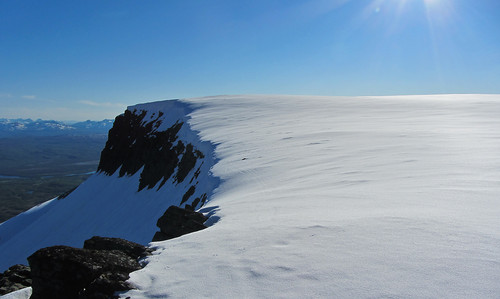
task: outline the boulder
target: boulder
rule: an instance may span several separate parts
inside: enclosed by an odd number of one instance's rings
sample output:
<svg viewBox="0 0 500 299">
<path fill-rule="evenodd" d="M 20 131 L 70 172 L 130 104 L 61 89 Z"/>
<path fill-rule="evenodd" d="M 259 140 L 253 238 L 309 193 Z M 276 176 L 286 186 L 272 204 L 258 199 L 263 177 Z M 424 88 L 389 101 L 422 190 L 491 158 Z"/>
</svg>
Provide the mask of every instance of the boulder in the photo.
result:
<svg viewBox="0 0 500 299">
<path fill-rule="evenodd" d="M 3 273 L 0 273 L 0 295 L 2 295 L 27 287 L 31 286 L 32 282 L 31 278 L 30 267 L 23 265 L 14 265 L 7 270 Z"/>
<path fill-rule="evenodd" d="M 207 228 L 203 223 L 208 219 L 208 218 L 201 213 L 175 206 L 170 206 L 163 215 L 157 220 L 157 225 L 161 230 L 155 234 L 152 241 L 161 241 L 170 239 Z"/>
<path fill-rule="evenodd" d="M 109 272 L 105 272 L 89 284 L 81 293 L 79 297 L 82 298 L 91 298 L 95 299 L 100 298 L 106 299 L 107 298 L 113 298 L 113 293 L 117 291 L 124 291 L 130 289 L 130 288 L 126 281 L 129 277 L 129 275 L 125 273 L 118 272 L 118 273 Z M 118 296 L 115 297 L 118 298 Z"/>
<path fill-rule="evenodd" d="M 122 252 L 134 259 L 141 258 L 151 254 L 152 250 L 149 248 L 134 242 L 133 242 L 119 238 L 102 237 L 98 236 L 95 236 L 90 239 L 86 240 L 83 247 L 84 249 L 99 250 L 117 250 Z"/>
<path fill-rule="evenodd" d="M 112 298 L 115 291 L 120 291 L 128 288 L 125 282 L 128 277 L 128 273 L 137 270 L 141 268 L 137 260 L 123 252 L 116 250 L 104 250 L 82 249 L 65 246 L 55 246 L 41 249 L 28 258 L 29 263 L 31 267 L 32 285 L 33 292 L 31 298 L 35 299 L 40 298 Z"/>
</svg>

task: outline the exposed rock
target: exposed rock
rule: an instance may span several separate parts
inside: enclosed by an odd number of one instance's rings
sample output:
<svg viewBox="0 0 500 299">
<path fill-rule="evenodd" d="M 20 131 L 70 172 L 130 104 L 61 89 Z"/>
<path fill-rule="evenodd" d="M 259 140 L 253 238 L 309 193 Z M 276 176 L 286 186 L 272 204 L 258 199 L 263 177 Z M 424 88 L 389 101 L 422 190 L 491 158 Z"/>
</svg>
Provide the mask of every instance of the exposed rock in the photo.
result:
<svg viewBox="0 0 500 299">
<path fill-rule="evenodd" d="M 137 259 L 151 254 L 152 250 L 149 248 L 134 242 L 133 242 L 119 238 L 114 238 L 95 236 L 90 239 L 86 240 L 83 247 L 84 249 L 101 250 L 117 250 L 122 252 L 134 259 Z"/>
<path fill-rule="evenodd" d="M 203 206 L 205 204 L 207 197 L 206 193 L 205 193 L 200 196 L 202 197 L 199 197 L 195 198 L 191 204 L 187 204 L 185 205 L 185 209 L 192 211 L 193 211 L 197 208 L 196 207 L 200 202 L 201 200 L 201 206 Z"/>
<path fill-rule="evenodd" d="M 203 206 L 205 203 L 207 199 L 207 195 L 205 192 L 203 195 L 202 193 L 201 200 L 201 205 Z"/>
<path fill-rule="evenodd" d="M 191 186 L 186 192 L 183 196 L 180 204 L 182 205 L 184 203 L 194 194 L 195 190 L 195 186 Z"/>
<path fill-rule="evenodd" d="M 193 176 L 190 181 L 190 185 L 192 183 L 194 179 L 197 179 L 201 172 L 201 166 L 202 166 L 204 162 L 201 163 L 201 164 L 195 172 Z"/>
<path fill-rule="evenodd" d="M 199 204 L 200 200 L 200 198 L 195 198 L 195 201 L 194 199 L 191 205 L 187 204 L 186 203 L 185 209 L 189 210 L 190 211 L 194 211 L 196 206 Z"/>
<path fill-rule="evenodd" d="M 201 230 L 207 227 L 203 224 L 208 218 L 201 213 L 171 205 L 164 214 L 157 220 L 157 225 L 161 230 L 155 234 L 152 241 L 160 241 L 174 238 L 193 232 Z"/>
<path fill-rule="evenodd" d="M 31 267 L 16 264 L 0 275 L 0 295 L 6 294 L 32 285 L 33 291 L 32 298 L 114 298 L 114 292 L 130 289 L 126 281 L 129 277 L 129 273 L 141 268 L 138 259 L 151 254 L 152 250 L 137 243 L 118 238 L 94 237 L 85 241 L 83 250 L 66 246 L 57 246 L 40 249 L 28 258 Z"/>
<path fill-rule="evenodd" d="M 23 288 L 31 286 L 32 282 L 31 278 L 30 267 L 23 265 L 14 265 L 7 270 L 3 273 L 0 273 L 0 296 Z"/>
<path fill-rule="evenodd" d="M 119 176 L 132 175 L 144 167 L 140 175 L 139 191 L 147 187 L 149 189 L 154 187 L 159 183 L 159 189 L 163 186 L 169 178 L 173 176 L 176 169 L 175 180 L 181 183 L 196 164 L 197 159 L 204 157 L 203 153 L 196 149 L 190 144 L 184 145 L 179 139 L 177 135 L 184 122 L 177 122 L 167 129 L 162 131 L 157 131 L 162 122 L 160 113 L 150 120 L 145 120 L 146 112 L 131 111 L 126 110 L 124 114 L 116 117 L 113 127 L 109 132 L 108 140 L 102 152 L 98 170 L 110 175 L 119 169 Z"/>
<path fill-rule="evenodd" d="M 113 127 L 109 132 L 108 140 L 105 147 L 102 152 L 98 170 L 108 174 L 112 174 L 120 168 L 119 176 L 130 175 L 135 174 L 140 168 L 144 166 L 140 180 L 139 191 L 146 187 L 152 188 L 161 180 L 167 181 L 173 173 L 179 160 L 178 156 L 183 153 L 178 151 L 182 149 L 173 145 L 177 138 L 177 134 L 184 123 L 176 123 L 171 127 L 164 131 L 155 131 L 161 124 L 162 112 L 152 121 L 145 123 L 144 119 L 146 115 L 146 111 L 142 111 L 140 114 L 126 110 L 124 114 L 116 117 Z"/>
<path fill-rule="evenodd" d="M 113 293 L 117 291 L 124 291 L 130 289 L 130 288 L 126 281 L 129 277 L 129 274 L 118 272 L 119 273 L 107 272 L 102 274 L 97 278 L 90 283 L 81 293 L 79 297 L 82 298 L 102 299 L 109 298 L 118 298 L 118 296 L 113 296 Z"/>
<path fill-rule="evenodd" d="M 57 200 L 60 200 L 65 198 L 71 194 L 72 192 L 78 188 L 78 186 L 75 187 L 63 193 L 57 197 Z"/>
<path fill-rule="evenodd" d="M 82 249 L 65 246 L 55 246 L 38 250 L 28 258 L 31 269 L 33 294 L 31 298 L 35 299 L 40 298 L 112 298 L 114 292 L 130 288 L 124 283 L 130 272 L 140 269 L 141 267 L 136 259 L 123 252 L 116 250 L 104 250 Z M 98 241 L 90 244 L 108 244 L 107 241 L 102 242 Z M 132 250 L 134 256 L 136 251 Z"/>
<path fill-rule="evenodd" d="M 195 151 L 193 146 L 191 144 L 187 144 L 185 150 L 185 151 L 178 165 L 178 171 L 176 177 L 177 182 L 182 182 L 188 174 L 194 167 L 198 158 L 200 158 L 204 157 L 202 153 L 201 152 L 197 150 Z"/>
</svg>

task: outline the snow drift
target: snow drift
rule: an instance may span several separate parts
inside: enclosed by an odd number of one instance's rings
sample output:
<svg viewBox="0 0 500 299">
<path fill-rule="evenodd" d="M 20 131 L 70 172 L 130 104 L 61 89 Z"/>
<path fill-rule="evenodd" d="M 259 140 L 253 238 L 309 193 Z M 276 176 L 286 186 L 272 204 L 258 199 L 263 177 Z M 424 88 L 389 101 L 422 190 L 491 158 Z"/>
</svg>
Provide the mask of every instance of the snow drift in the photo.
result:
<svg viewBox="0 0 500 299">
<path fill-rule="evenodd" d="M 201 166 L 196 191 L 187 204 L 207 193 L 207 199 L 201 210 L 211 216 L 209 222 L 219 221 L 207 229 L 167 241 L 150 243 L 156 249 L 144 269 L 131 273 L 130 281 L 137 288 L 120 295 L 133 298 L 299 298 L 329 297 L 352 298 L 408 297 L 461 298 L 496 297 L 500 292 L 500 179 L 500 95 L 443 95 L 438 96 L 354 97 L 267 96 L 224 96 L 170 101 L 140 105 L 127 109 L 154 121 L 161 110 L 165 130 L 178 122 L 186 123 L 179 131 L 178 140 L 191 144 L 205 155 L 194 168 Z M 145 166 L 133 175 L 119 167 L 111 177 L 101 171 L 65 199 L 52 201 L 0 225 L 0 251 L 10 256 L 9 262 L 2 261 L 3 268 L 31 253 L 25 247 L 47 246 L 58 241 L 73 245 L 94 234 L 127 238 L 144 243 L 155 231 L 154 223 L 165 209 L 165 198 L 175 198 L 176 205 L 191 186 L 188 182 L 196 173 L 195 168 L 181 184 L 173 174 L 160 189 L 164 176 L 138 191 Z"/>
</svg>

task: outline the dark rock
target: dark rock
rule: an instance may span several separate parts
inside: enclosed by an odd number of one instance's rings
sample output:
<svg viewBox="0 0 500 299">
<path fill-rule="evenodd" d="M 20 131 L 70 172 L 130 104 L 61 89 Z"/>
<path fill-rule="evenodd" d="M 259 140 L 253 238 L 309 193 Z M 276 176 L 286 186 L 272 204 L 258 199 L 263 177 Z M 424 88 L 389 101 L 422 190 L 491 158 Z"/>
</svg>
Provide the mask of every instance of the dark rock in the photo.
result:
<svg viewBox="0 0 500 299">
<path fill-rule="evenodd" d="M 191 204 L 192 205 L 186 204 L 185 208 L 188 210 L 193 211 L 195 210 L 197 206 L 200 202 L 201 200 L 201 206 L 203 206 L 205 204 L 207 197 L 206 193 L 205 193 L 200 196 L 202 197 L 199 197 L 195 198 Z"/>
<path fill-rule="evenodd" d="M 92 286 L 97 289 L 102 290 L 100 286 L 105 285 L 109 287 L 105 295 L 111 296 L 115 291 L 122 290 L 120 282 L 106 282 L 110 276 L 109 273 L 116 274 L 120 279 L 128 278 L 128 273 L 137 270 L 141 268 L 137 260 L 122 252 L 117 250 L 101 250 L 81 249 L 64 246 L 55 246 L 39 250 L 29 257 L 28 261 L 31 267 L 32 283 L 33 292 L 31 298 L 35 299 L 40 298 L 100 298 L 93 296 L 98 294 L 92 294 L 87 289 Z M 115 290 L 111 286 L 120 286 L 120 288 Z"/>
<path fill-rule="evenodd" d="M 125 282 L 129 278 L 128 274 L 120 273 L 107 272 L 102 274 L 97 278 L 93 281 L 80 293 L 80 297 L 85 298 L 120 298 L 117 296 L 113 296 L 114 292 L 119 291 L 124 291 L 130 289 L 130 286 Z"/>
<path fill-rule="evenodd" d="M 195 190 L 195 186 L 191 186 L 186 192 L 183 196 L 180 204 L 181 205 L 185 202 L 194 194 Z"/>
<path fill-rule="evenodd" d="M 202 156 L 200 156 L 197 152 L 202 153 L 198 151 L 194 152 L 194 148 L 191 144 L 187 144 L 186 147 L 185 151 L 178 165 L 178 171 L 176 177 L 176 179 L 178 183 L 182 182 L 188 174 L 194 167 L 196 164 L 197 158 Z"/>
<path fill-rule="evenodd" d="M 184 145 L 178 138 L 178 133 L 184 122 L 177 122 L 169 128 L 163 131 L 157 131 L 162 121 L 160 117 L 164 114 L 160 112 L 155 118 L 145 119 L 147 113 L 143 111 L 139 112 L 126 110 L 124 114 L 116 117 L 114 124 L 109 133 L 106 145 L 102 152 L 98 170 L 109 175 L 120 169 L 119 176 L 132 175 L 144 167 L 140 175 L 138 192 L 146 188 L 151 189 L 158 184 L 160 189 L 174 173 L 177 167 L 176 182 L 182 182 L 189 173 L 195 167 L 197 158 L 204 158 L 203 153 L 195 148 L 190 144 Z"/>
<path fill-rule="evenodd" d="M 94 236 L 90 239 L 86 240 L 83 247 L 84 249 L 101 250 L 117 250 L 122 252 L 126 254 L 133 259 L 137 259 L 151 254 L 152 250 L 149 248 L 139 244 L 126 240 L 119 238 L 114 238 Z"/>
<path fill-rule="evenodd" d="M 203 195 L 202 193 L 201 200 L 201 205 L 203 206 L 205 203 L 207 199 L 207 195 L 205 192 Z"/>
<path fill-rule="evenodd" d="M 192 211 L 194 211 L 196 207 L 199 203 L 200 202 L 200 198 L 195 198 L 195 201 L 194 199 L 191 205 L 187 204 L 186 203 L 185 209 Z"/>
<path fill-rule="evenodd" d="M 198 177 L 201 172 L 201 168 L 204 162 L 201 163 L 201 164 L 195 172 L 193 176 L 190 181 L 190 185 L 193 181 L 193 180 L 198 178 Z"/>
<path fill-rule="evenodd" d="M 162 241 L 167 240 L 172 238 L 172 237 L 160 231 L 156 231 L 152 239 L 153 242 L 160 241 Z"/>
<path fill-rule="evenodd" d="M 201 213 L 171 205 L 164 214 L 157 220 L 157 225 L 161 231 L 156 233 L 152 241 L 160 241 L 174 238 L 193 232 L 201 230 L 207 227 L 203 224 L 208 218 Z"/>
<path fill-rule="evenodd" d="M 71 194 L 72 192 L 78 188 L 78 186 L 75 187 L 63 193 L 56 198 L 59 200 L 63 199 L 65 198 Z"/>
<path fill-rule="evenodd" d="M 0 296 L 23 288 L 31 286 L 32 282 L 31 277 L 30 267 L 23 265 L 14 265 L 4 272 L 0 274 Z"/>
</svg>

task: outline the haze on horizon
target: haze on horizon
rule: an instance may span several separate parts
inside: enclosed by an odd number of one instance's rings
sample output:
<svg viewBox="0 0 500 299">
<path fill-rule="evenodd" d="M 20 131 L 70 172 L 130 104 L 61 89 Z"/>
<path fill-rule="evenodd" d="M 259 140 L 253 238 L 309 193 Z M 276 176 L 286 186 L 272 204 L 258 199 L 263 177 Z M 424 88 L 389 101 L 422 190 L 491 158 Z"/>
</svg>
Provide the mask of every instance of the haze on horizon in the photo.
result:
<svg viewBox="0 0 500 299">
<path fill-rule="evenodd" d="M 0 118 L 19 118 L 77 120 L 113 118 L 129 105 L 161 99 L 192 97 L 225 94 L 385 95 L 416 94 L 500 94 L 500 0 L 347 0 L 235 1 L 227 0 L 205 1 L 86 1 L 82 2 L 21 0 L 0 2 Z"/>
</svg>

